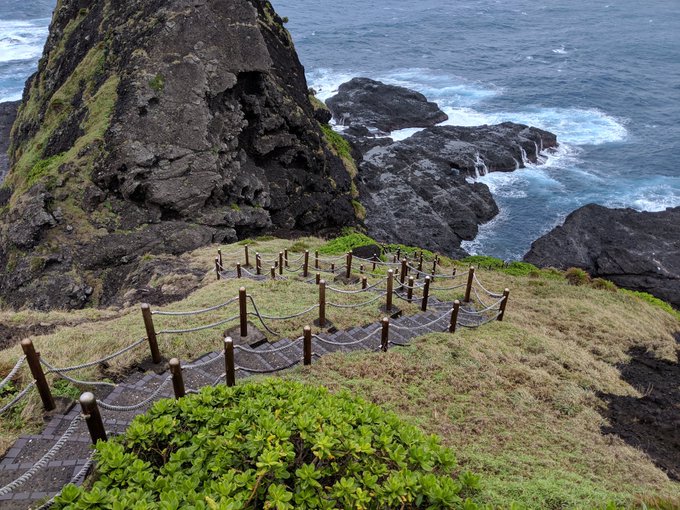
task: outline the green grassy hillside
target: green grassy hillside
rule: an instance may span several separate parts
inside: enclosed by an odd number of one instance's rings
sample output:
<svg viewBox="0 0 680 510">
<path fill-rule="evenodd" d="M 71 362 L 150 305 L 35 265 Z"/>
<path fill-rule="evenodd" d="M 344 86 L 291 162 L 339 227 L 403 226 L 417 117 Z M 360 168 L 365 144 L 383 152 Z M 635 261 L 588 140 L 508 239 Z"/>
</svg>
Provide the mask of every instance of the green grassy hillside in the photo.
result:
<svg viewBox="0 0 680 510">
<path fill-rule="evenodd" d="M 489 289 L 511 288 L 505 319 L 477 329 L 421 336 L 412 346 L 378 353 L 333 354 L 322 358 L 311 367 L 294 369 L 279 377 L 328 386 L 333 392 L 345 389 L 392 411 L 429 433 L 435 433 L 457 453 L 459 468 L 481 474 L 483 499 L 503 508 L 514 501 L 532 508 L 604 508 L 609 501 L 625 507 L 680 508 L 680 482 L 672 481 L 646 452 L 633 447 L 615 434 L 606 434 L 611 399 L 629 397 L 632 406 L 654 392 L 670 392 L 665 397 L 678 398 L 671 382 L 668 390 L 622 376 L 622 371 L 640 352 L 678 368 L 676 333 L 680 332 L 679 314 L 654 302 L 600 283 L 573 285 L 559 271 L 539 271 L 524 264 L 504 267 L 489 260 L 476 260 L 480 279 Z M 54 325 L 56 329 L 47 335 L 32 337 L 37 349 L 52 363 L 63 366 L 99 358 L 145 336 L 139 308 L 42 313 L 0 311 L 0 322 L 17 327 L 33 324 Z M 245 284 L 265 313 L 278 316 L 296 312 L 316 302 L 316 289 L 309 284 L 293 281 L 216 280 L 209 268 L 214 265 L 215 248 L 205 248 L 182 257 L 189 266 L 206 268 L 206 275 L 199 290 L 164 309 L 189 310 L 214 305 L 237 295 L 238 287 Z M 220 347 L 221 335 L 219 328 L 183 336 L 161 336 L 160 352 L 187 360 Z M 20 434 L 38 428 L 41 424 L 38 399 L 34 397 L 1 420 L 0 447 L 5 450 Z M 272 260 L 284 247 L 299 252 L 328 245 L 320 239 L 306 238 L 295 241 L 271 239 L 254 241 L 249 248 Z M 329 310 L 328 316 L 339 329 L 372 322 L 382 317 L 377 304 L 358 311 Z M 93 369 L 77 374 L 84 377 L 117 379 L 147 354 L 143 346 L 111 363 L 105 374 Z M 277 325 L 282 334 L 297 337 L 313 317 L 306 316 Z M 17 346 L 0 351 L 0 379 L 12 368 L 21 351 Z M 230 268 L 243 259 L 243 244 L 223 246 L 224 264 Z M 174 318 L 158 327 L 186 327 L 199 324 L 198 320 L 180 321 Z M 469 263 L 442 259 L 446 271 L 454 265 L 465 271 Z M 60 393 L 75 396 L 79 390 L 60 382 Z M 335 241 L 339 253 L 352 244 L 351 239 Z M 440 299 L 459 298 L 455 291 L 438 292 Z M 16 385 L 20 387 L 31 377 L 23 371 Z M 216 313 L 200 323 L 228 316 Z M 171 277 L 154 285 L 173 285 Z M 12 394 L 6 392 L 0 403 L 8 401 Z M 351 302 L 352 295 L 335 297 Z M 404 308 L 407 313 L 415 311 L 415 305 Z"/>
</svg>

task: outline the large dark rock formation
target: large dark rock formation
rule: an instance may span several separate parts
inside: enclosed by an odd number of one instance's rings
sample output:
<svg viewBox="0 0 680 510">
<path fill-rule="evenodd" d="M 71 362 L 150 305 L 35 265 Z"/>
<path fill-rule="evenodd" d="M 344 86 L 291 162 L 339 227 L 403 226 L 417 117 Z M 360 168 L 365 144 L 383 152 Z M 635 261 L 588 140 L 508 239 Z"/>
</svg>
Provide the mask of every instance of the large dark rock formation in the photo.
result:
<svg viewBox="0 0 680 510">
<path fill-rule="evenodd" d="M 323 134 L 314 116 L 302 67 L 280 19 L 266 0 L 122 0 L 111 3 L 97 0 L 60 0 L 55 10 L 49 36 L 38 72 L 28 80 L 9 150 L 11 168 L 0 194 L 5 197 L 0 213 L 0 297 L 10 306 L 73 307 L 111 302 L 135 276 L 141 255 L 177 254 L 213 242 L 223 242 L 268 231 L 328 231 L 356 223 L 350 174 Z"/>
<path fill-rule="evenodd" d="M 9 146 L 9 141 L 11 128 L 15 120 L 20 102 L 8 102 L 0 103 L 0 183 L 2 183 L 4 177 L 9 168 L 9 160 L 7 154 Z"/>
<path fill-rule="evenodd" d="M 556 137 L 551 133 L 519 124 L 505 123 L 494 126 L 465 127 L 441 126 L 426 129 L 402 141 L 394 142 L 388 139 L 350 138 L 363 154 L 359 167 L 361 201 L 367 210 L 365 223 L 370 235 L 380 240 L 421 246 L 456 256 L 464 256 L 465 252 L 460 249 L 461 241 L 475 239 L 479 225 L 491 220 L 499 211 L 486 184 L 471 181 L 471 177 L 493 171 L 510 171 L 523 167 L 526 161 L 537 162 L 539 150 L 556 146 Z"/>
<path fill-rule="evenodd" d="M 412 90 L 402 87 L 390 85 L 366 78 L 354 78 L 339 87 L 338 94 L 327 100 L 327 104 L 338 124 L 358 128 L 372 128 L 385 132 L 412 127 L 430 127 L 448 119 L 447 115 L 441 111 L 436 103 L 429 102 L 424 95 Z"/>
<path fill-rule="evenodd" d="M 630 209 L 613 209 L 591 204 L 574 211 L 566 219 L 563 226 L 559 226 L 533 243 L 530 251 L 525 255 L 524 260 L 539 266 L 552 266 L 560 268 L 581 267 L 594 276 L 608 279 L 623 287 L 648 292 L 680 308 L 680 207 L 670 208 L 663 212 L 640 212 Z"/>
</svg>

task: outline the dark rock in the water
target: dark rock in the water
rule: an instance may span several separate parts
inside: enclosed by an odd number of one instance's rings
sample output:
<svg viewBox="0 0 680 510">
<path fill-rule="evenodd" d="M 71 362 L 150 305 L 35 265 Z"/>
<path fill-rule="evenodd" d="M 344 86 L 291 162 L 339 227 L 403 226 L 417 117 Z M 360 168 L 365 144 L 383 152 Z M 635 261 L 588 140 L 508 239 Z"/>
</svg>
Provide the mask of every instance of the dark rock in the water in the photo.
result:
<svg viewBox="0 0 680 510">
<path fill-rule="evenodd" d="M 591 204 L 576 210 L 567 217 L 563 226 L 559 226 L 533 243 L 530 251 L 525 255 L 524 260 L 538 266 L 552 266 L 560 268 L 577 267 L 583 268 L 593 276 L 608 279 L 622 287 L 647 292 L 680 308 L 680 207 L 670 208 L 662 212 L 640 212 L 630 209 L 613 209 Z"/>
<path fill-rule="evenodd" d="M 3 179 L 9 168 L 9 159 L 7 153 L 9 146 L 11 128 L 16 117 L 20 101 L 8 102 L 0 103 L 0 183 L 2 183 Z"/>
<path fill-rule="evenodd" d="M 123 0 L 112 2 L 61 0 L 52 20 L 49 37 L 37 73 L 29 79 L 12 134 L 11 168 L 0 196 L 4 208 L 0 210 L 0 297 L 13 306 L 77 307 L 92 303 L 117 302 L 128 290 L 129 279 L 111 277 L 119 266 L 122 273 L 134 274 L 143 254 L 177 254 L 209 243 L 229 241 L 266 232 L 331 232 L 358 222 L 352 202 L 352 177 L 323 134 L 316 119 L 328 119 L 330 113 L 312 105 L 303 70 L 288 33 L 268 1 L 260 0 L 173 2 L 169 0 Z M 52 282 L 57 282 L 67 290 L 59 294 Z"/>
<path fill-rule="evenodd" d="M 430 127 L 448 119 L 447 115 L 439 109 L 436 103 L 429 102 L 425 96 L 412 90 L 402 87 L 390 85 L 366 78 L 354 78 L 339 87 L 338 94 L 326 101 L 337 123 L 342 125 L 376 129 L 385 132 L 412 127 Z"/>
<path fill-rule="evenodd" d="M 439 126 L 426 129 L 404 140 L 383 145 L 366 143 L 366 139 L 350 139 L 364 154 L 360 164 L 361 200 L 367 212 L 365 221 L 369 234 L 379 240 L 415 245 L 457 256 L 466 255 L 460 248 L 461 240 L 471 240 L 476 237 L 479 225 L 491 220 L 499 211 L 487 186 L 481 183 L 469 182 L 467 178 L 490 171 L 508 171 L 524 166 L 524 160 L 538 161 L 538 150 L 556 145 L 555 135 L 519 124 L 505 123 L 495 126 L 466 127 Z"/>
</svg>

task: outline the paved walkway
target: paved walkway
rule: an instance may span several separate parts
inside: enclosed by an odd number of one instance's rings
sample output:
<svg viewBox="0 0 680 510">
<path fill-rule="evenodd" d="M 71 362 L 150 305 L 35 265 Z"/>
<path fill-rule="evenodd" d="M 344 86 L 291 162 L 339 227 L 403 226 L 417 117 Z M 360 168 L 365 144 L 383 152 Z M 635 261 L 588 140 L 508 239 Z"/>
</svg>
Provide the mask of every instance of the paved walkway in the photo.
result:
<svg viewBox="0 0 680 510">
<path fill-rule="evenodd" d="M 53 416 L 40 434 L 21 437 L 0 462 L 0 487 L 4 487 L 32 468 L 52 449 L 70 427 L 73 433 L 63 442 L 63 447 L 30 479 L 6 495 L 0 497 L 0 507 L 4 510 L 21 510 L 29 508 L 39 508 L 69 482 L 82 483 L 89 467 L 88 460 L 92 449 L 85 423 L 81 420 L 74 424 L 80 413 L 79 406 L 74 406 L 66 413 Z M 255 374 L 275 372 L 302 362 L 302 342 L 283 339 L 273 343 L 236 347 L 235 358 L 238 379 Z M 429 311 L 390 320 L 390 338 L 391 345 L 406 345 L 412 338 L 426 333 L 447 331 L 450 306 L 431 297 Z M 380 350 L 380 323 L 376 322 L 367 326 L 321 334 L 313 339 L 313 350 L 317 357 L 336 351 Z M 119 406 L 132 406 L 145 400 L 168 379 L 168 371 L 161 374 L 136 372 L 119 384 L 103 400 L 108 404 Z M 223 352 L 213 352 L 198 358 L 191 365 L 206 363 L 200 367 L 184 369 L 186 389 L 195 389 L 221 382 L 225 370 Z M 134 410 L 128 411 L 100 409 L 109 434 L 121 434 L 136 415 L 145 412 L 153 403 L 149 403 Z M 157 397 L 172 397 L 172 385 L 166 383 Z"/>
</svg>

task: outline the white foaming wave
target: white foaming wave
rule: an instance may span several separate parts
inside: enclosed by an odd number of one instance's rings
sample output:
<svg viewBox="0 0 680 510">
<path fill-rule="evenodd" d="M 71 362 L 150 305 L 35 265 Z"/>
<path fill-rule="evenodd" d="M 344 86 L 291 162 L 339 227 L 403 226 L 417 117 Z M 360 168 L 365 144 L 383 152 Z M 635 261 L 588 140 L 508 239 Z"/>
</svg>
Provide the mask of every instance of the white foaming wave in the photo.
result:
<svg viewBox="0 0 680 510">
<path fill-rule="evenodd" d="M 461 242 L 461 248 L 472 255 L 480 254 L 485 244 L 486 240 L 495 236 L 495 232 L 503 227 L 509 217 L 507 210 L 501 207 L 498 214 L 493 219 L 479 227 L 477 236 L 472 240 Z"/>
<path fill-rule="evenodd" d="M 0 63 L 35 59 L 41 56 L 44 43 L 48 33 L 49 18 L 29 21 L 9 20 L 0 20 Z"/>
<path fill-rule="evenodd" d="M 396 141 L 402 141 L 416 133 L 423 130 L 425 128 L 403 128 L 405 129 L 396 130 L 389 133 L 389 137 Z"/>
<path fill-rule="evenodd" d="M 567 54 L 568 52 L 565 48 L 563 44 L 560 48 L 554 49 L 552 51 L 553 53 L 558 54 Z"/>
<path fill-rule="evenodd" d="M 606 143 L 619 142 L 625 140 L 628 134 L 623 121 L 596 109 L 562 108 L 538 108 L 528 111 L 508 112 L 500 113 L 496 116 L 499 121 L 513 121 L 541 128 L 556 133 L 558 141 L 581 145 L 598 145 Z"/>
<path fill-rule="evenodd" d="M 608 200 L 604 205 L 612 208 L 630 207 L 640 211 L 659 212 L 671 207 L 680 207 L 680 185 L 673 186 L 669 183 L 663 183 L 644 185 L 637 184 L 626 187 L 631 191 L 622 197 L 620 196 L 615 199 Z"/>
<path fill-rule="evenodd" d="M 319 68 L 307 73 L 307 79 L 310 87 L 316 91 L 316 96 L 320 101 L 325 101 L 336 94 L 340 85 L 348 81 L 357 75 L 350 72 L 339 72 L 326 68 Z"/>
<path fill-rule="evenodd" d="M 468 126 L 477 126 L 487 124 L 494 124 L 498 122 L 498 118 L 495 114 L 485 113 L 466 107 L 443 107 L 442 109 L 448 116 L 450 118 L 439 125 Z"/>
</svg>

